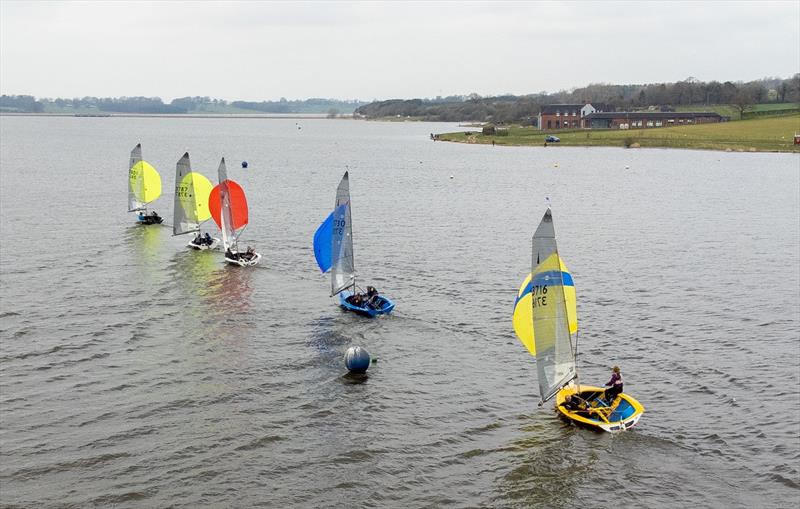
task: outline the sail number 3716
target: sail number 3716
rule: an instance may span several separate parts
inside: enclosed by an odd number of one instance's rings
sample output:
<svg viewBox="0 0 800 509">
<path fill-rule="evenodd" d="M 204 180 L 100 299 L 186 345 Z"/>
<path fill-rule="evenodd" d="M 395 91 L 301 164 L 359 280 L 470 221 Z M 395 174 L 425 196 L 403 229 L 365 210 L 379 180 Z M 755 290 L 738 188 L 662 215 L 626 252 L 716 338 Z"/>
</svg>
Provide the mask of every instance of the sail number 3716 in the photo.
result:
<svg viewBox="0 0 800 509">
<path fill-rule="evenodd" d="M 533 307 L 545 306 L 547 305 L 546 301 L 547 287 L 546 285 L 538 285 L 532 287 L 531 293 L 533 301 Z"/>
</svg>

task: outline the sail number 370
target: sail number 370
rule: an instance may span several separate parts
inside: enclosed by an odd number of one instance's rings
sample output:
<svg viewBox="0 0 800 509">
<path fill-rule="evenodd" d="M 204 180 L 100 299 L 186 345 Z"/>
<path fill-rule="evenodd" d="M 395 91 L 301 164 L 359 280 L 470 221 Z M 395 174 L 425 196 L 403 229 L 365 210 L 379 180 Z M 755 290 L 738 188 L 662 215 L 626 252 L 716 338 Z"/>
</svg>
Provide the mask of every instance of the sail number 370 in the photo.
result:
<svg viewBox="0 0 800 509">
<path fill-rule="evenodd" d="M 533 301 L 533 307 L 545 306 L 547 305 L 546 301 L 547 287 L 546 285 L 538 285 L 532 287 L 531 293 Z"/>
</svg>

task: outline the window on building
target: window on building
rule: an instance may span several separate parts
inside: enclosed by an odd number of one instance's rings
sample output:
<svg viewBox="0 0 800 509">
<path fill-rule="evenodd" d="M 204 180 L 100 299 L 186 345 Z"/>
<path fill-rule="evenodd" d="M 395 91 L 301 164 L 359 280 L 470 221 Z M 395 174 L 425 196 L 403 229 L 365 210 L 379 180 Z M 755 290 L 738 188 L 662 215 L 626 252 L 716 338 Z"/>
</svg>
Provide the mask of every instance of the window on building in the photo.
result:
<svg viewBox="0 0 800 509">
<path fill-rule="evenodd" d="M 685 122 L 689 123 L 693 123 L 693 120 L 691 119 L 687 119 L 687 121 Z"/>
<path fill-rule="evenodd" d="M 654 122 L 652 121 L 647 121 L 647 127 L 654 127 Z"/>
<path fill-rule="evenodd" d="M 577 114 L 575 110 L 572 111 L 572 115 L 573 117 L 577 116 Z"/>
<path fill-rule="evenodd" d="M 656 121 L 655 124 L 656 127 L 661 127 L 663 125 L 662 121 Z"/>
<path fill-rule="evenodd" d="M 547 128 L 550 129 L 552 128 L 552 120 L 548 120 L 547 123 Z"/>
<path fill-rule="evenodd" d="M 556 112 L 556 116 L 560 116 L 560 111 L 557 110 Z"/>
</svg>

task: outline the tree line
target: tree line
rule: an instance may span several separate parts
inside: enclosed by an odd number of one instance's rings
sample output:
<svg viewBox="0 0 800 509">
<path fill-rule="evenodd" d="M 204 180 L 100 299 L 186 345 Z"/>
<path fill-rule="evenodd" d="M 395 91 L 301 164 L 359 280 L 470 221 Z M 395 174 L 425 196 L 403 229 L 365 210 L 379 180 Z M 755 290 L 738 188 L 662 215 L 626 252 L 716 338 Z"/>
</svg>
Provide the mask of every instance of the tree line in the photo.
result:
<svg viewBox="0 0 800 509">
<path fill-rule="evenodd" d="M 654 106 L 659 107 L 694 106 L 701 110 L 703 106 L 722 104 L 736 105 L 740 112 L 754 104 L 800 102 L 800 72 L 789 79 L 769 78 L 748 82 L 703 82 L 691 77 L 679 82 L 637 85 L 592 84 L 566 91 L 515 96 L 482 97 L 476 94 L 434 99 L 392 100 L 374 102 L 356 109 L 356 114 L 365 118 L 412 117 L 432 121 L 490 121 L 498 123 L 535 123 L 535 117 L 545 104 L 602 104 L 608 110 L 634 110 Z"/>
<path fill-rule="evenodd" d="M 244 101 L 229 101 L 202 96 L 176 98 L 167 104 L 157 97 L 130 97 L 108 98 L 89 97 L 75 98 L 38 99 L 29 95 L 1 95 L 0 100 L 0 111 L 15 112 L 38 113 L 68 111 L 72 110 L 81 112 L 94 111 L 105 113 L 170 114 L 203 113 L 222 113 L 245 110 L 254 112 L 273 113 L 328 113 L 333 109 L 350 113 L 360 106 L 367 103 L 364 101 L 315 98 L 304 100 L 289 100 L 282 98 L 277 101 L 250 102 Z"/>
</svg>

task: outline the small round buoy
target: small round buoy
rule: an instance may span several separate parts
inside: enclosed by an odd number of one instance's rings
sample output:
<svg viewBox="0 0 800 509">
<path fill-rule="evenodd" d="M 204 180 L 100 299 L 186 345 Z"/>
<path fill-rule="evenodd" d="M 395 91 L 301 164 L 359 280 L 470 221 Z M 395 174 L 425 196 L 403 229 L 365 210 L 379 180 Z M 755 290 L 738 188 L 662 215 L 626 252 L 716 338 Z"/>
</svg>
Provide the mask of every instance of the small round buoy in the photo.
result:
<svg viewBox="0 0 800 509">
<path fill-rule="evenodd" d="M 555 168 L 558 168 L 559 166 L 558 162 L 557 164 L 556 162 L 554 165 Z"/>
<path fill-rule="evenodd" d="M 349 347 L 344 356 L 345 365 L 350 372 L 357 373 L 365 373 L 369 367 L 370 363 L 370 354 L 362 347 L 357 346 L 353 347 Z"/>
<path fill-rule="evenodd" d="M 241 167 L 244 168 L 248 168 L 248 162 L 246 161 L 242 161 L 241 163 Z"/>
<path fill-rule="evenodd" d="M 450 175 L 449 179 L 450 177 L 450 179 L 454 179 L 454 175 Z"/>
<path fill-rule="evenodd" d="M 625 169 L 630 169 L 630 167 L 631 166 L 627 165 L 626 164 Z"/>
</svg>

